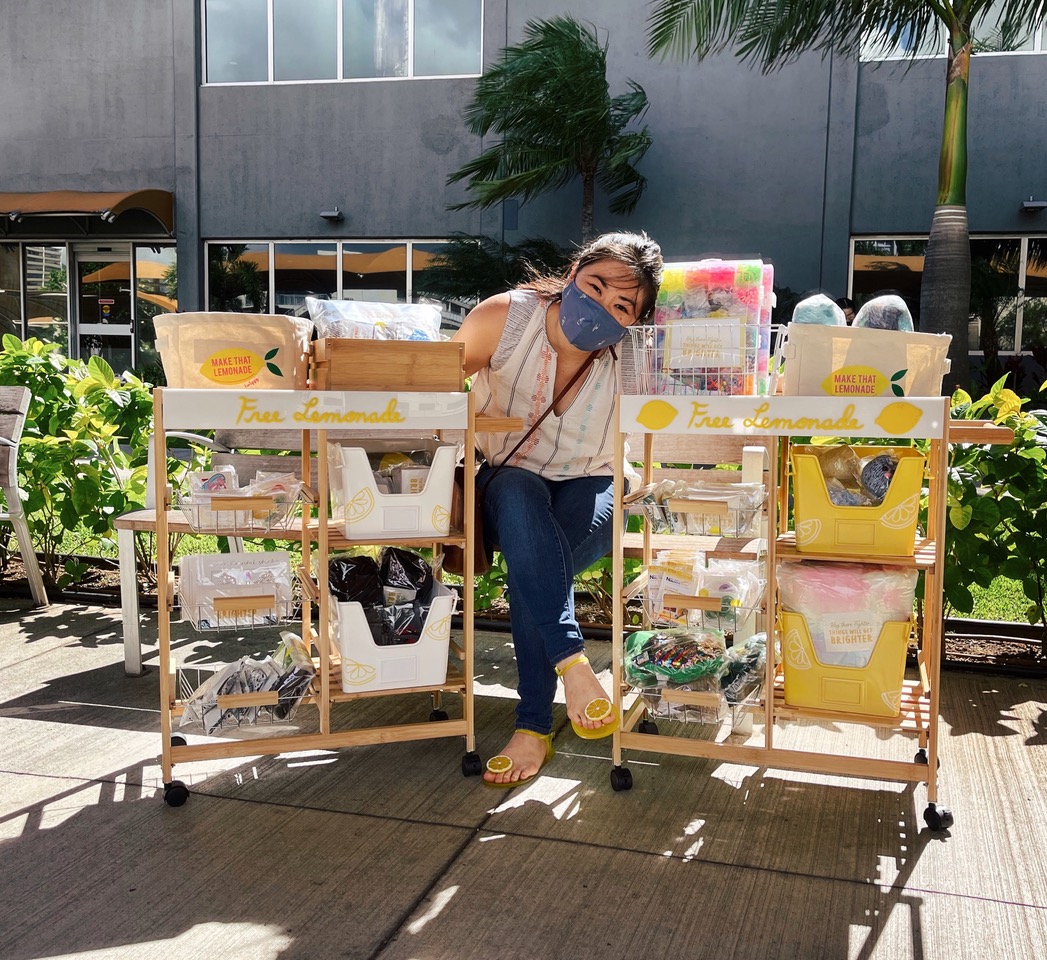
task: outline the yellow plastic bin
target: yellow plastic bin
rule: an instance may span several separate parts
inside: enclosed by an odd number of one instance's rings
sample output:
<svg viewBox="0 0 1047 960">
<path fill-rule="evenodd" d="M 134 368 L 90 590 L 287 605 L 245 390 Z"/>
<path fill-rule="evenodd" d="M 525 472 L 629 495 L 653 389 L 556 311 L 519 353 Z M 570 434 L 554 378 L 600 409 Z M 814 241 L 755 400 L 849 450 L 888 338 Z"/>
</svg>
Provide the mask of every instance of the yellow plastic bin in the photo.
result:
<svg viewBox="0 0 1047 960">
<path fill-rule="evenodd" d="M 786 704 L 866 716 L 895 717 L 899 715 L 907 649 L 912 626 L 910 621 L 889 621 L 884 623 L 866 665 L 861 667 L 824 664 L 818 659 L 805 617 L 801 614 L 781 611 L 780 622 L 783 650 L 784 694 Z"/>
<path fill-rule="evenodd" d="M 891 452 L 898 458 L 898 467 L 882 503 L 876 506 L 839 506 L 832 503 L 818 459 L 808 446 L 796 446 L 790 450 L 793 476 L 794 522 L 797 550 L 807 553 L 876 556 L 913 556 L 924 473 L 925 457 L 920 451 L 910 447 L 853 447 L 860 458 Z"/>
</svg>

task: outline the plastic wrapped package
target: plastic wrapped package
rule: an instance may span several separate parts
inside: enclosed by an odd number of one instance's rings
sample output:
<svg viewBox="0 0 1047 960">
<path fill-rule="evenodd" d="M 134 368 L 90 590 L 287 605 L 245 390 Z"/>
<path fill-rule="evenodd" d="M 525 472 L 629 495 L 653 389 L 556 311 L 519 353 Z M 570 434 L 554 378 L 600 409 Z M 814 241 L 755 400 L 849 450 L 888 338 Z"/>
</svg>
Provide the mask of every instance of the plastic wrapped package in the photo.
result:
<svg viewBox="0 0 1047 960">
<path fill-rule="evenodd" d="M 625 659 L 625 679 L 639 690 L 649 714 L 670 719 L 697 722 L 716 722 L 726 715 L 725 702 L 720 692 L 719 677 L 725 663 L 726 651 L 723 635 L 716 630 L 677 629 L 658 631 L 638 631 L 627 637 Z"/>
<path fill-rule="evenodd" d="M 874 298 L 862 305 L 855 316 L 854 327 L 912 332 L 915 330 L 911 314 L 907 305 L 902 297 L 895 295 L 884 295 Z"/>
<path fill-rule="evenodd" d="M 847 444 L 796 446 L 793 451 L 799 454 L 810 454 L 815 456 L 826 483 L 826 489 L 830 502 L 837 506 L 878 506 L 885 498 L 898 467 L 899 457 L 891 448 L 884 448 L 882 452 L 872 452 L 867 448 L 863 455 Z"/>
<path fill-rule="evenodd" d="M 273 551 L 264 553 L 191 555 L 181 559 L 178 589 L 183 613 L 199 631 L 274 625 L 293 616 L 295 605 L 290 558 L 288 551 Z M 241 597 L 243 606 L 236 606 Z"/>
<path fill-rule="evenodd" d="M 711 483 L 698 480 L 685 480 L 677 481 L 666 479 L 657 485 L 650 495 L 631 508 L 631 512 L 641 512 L 652 525 L 652 532 L 739 538 L 759 536 L 762 507 L 766 497 L 766 489 L 762 483 Z M 686 511 L 674 511 L 669 501 L 674 499 L 699 501 L 709 505 L 708 511 L 701 510 L 698 504 Z"/>
<path fill-rule="evenodd" d="M 349 300 L 329 300 L 306 296 L 306 306 L 320 338 L 438 341 L 443 339 L 440 330 L 441 313 L 437 306 L 426 304 L 372 302 Z"/>
<path fill-rule="evenodd" d="M 918 571 L 897 566 L 830 562 L 788 561 L 778 565 L 779 596 L 782 610 L 804 616 L 816 657 L 822 664 L 860 667 L 867 665 L 884 625 L 889 622 L 904 622 L 912 619 Z"/>
<path fill-rule="evenodd" d="M 213 734 L 221 729 L 268 721 L 290 719 L 311 685 L 316 672 L 306 644 L 296 635 L 284 630 L 280 643 L 274 652 L 263 660 L 244 657 L 234 663 L 208 668 L 185 667 L 180 672 L 180 685 L 184 702 L 180 724 L 182 728 L 199 725 L 205 734 Z M 241 706 L 220 706 L 217 698 L 231 695 L 265 693 L 275 693 L 275 702 L 270 704 Z M 191 690 L 186 689 L 190 674 L 206 677 Z"/>
</svg>

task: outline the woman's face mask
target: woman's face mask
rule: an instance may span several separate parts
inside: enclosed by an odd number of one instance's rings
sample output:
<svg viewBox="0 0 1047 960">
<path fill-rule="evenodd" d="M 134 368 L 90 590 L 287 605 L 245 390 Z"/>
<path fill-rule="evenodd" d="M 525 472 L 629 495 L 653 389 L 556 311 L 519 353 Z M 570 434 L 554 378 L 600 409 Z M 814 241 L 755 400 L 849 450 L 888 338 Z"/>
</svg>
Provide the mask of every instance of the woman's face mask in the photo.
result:
<svg viewBox="0 0 1047 960">
<path fill-rule="evenodd" d="M 593 352 L 620 342 L 625 335 L 627 328 L 618 322 L 600 303 L 583 293 L 572 279 L 563 290 L 560 305 L 560 327 L 570 344 L 578 349 Z"/>
</svg>

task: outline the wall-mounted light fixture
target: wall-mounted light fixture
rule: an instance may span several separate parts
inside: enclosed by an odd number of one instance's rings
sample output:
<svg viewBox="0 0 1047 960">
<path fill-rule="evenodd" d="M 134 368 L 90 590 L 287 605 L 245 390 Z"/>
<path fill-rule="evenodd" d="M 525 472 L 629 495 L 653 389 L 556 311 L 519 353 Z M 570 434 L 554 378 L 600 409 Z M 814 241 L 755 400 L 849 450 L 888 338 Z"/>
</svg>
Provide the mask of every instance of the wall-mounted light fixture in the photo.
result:
<svg viewBox="0 0 1047 960">
<path fill-rule="evenodd" d="M 332 210 L 325 210 L 320 212 L 320 217 L 330 222 L 342 222 L 344 219 L 344 215 L 337 206 Z"/>
<path fill-rule="evenodd" d="M 1028 213 L 1035 213 L 1044 211 L 1047 207 L 1047 200 L 1035 200 L 1031 194 L 1029 199 L 1021 203 L 1021 211 Z"/>
</svg>

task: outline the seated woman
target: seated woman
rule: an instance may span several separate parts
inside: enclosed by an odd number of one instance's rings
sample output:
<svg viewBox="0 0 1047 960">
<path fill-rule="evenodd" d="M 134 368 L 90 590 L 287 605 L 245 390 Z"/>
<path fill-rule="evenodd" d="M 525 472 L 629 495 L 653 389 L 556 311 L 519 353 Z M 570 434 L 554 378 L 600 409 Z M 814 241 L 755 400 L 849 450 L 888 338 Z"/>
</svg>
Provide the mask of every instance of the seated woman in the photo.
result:
<svg viewBox="0 0 1047 960">
<path fill-rule="evenodd" d="M 660 247 L 644 234 L 612 233 L 597 238 L 578 253 L 564 277 L 542 276 L 510 292 L 486 299 L 469 313 L 454 339 L 465 343 L 466 374 L 472 374 L 477 414 L 523 418 L 525 429 L 515 434 L 477 434 L 477 443 L 487 462 L 476 478 L 487 538 L 500 549 L 507 563 L 512 633 L 518 669 L 517 728 L 502 753 L 488 761 L 485 784 L 508 788 L 529 781 L 552 756 L 553 703 L 558 675 L 563 679 L 568 716 L 577 735 L 591 739 L 610 735 L 618 726 L 618 716 L 584 654 L 584 643 L 574 610 L 573 577 L 609 552 L 612 532 L 614 403 L 618 387 L 618 359 L 614 349 L 631 325 L 651 320 L 663 269 Z"/>
</svg>

